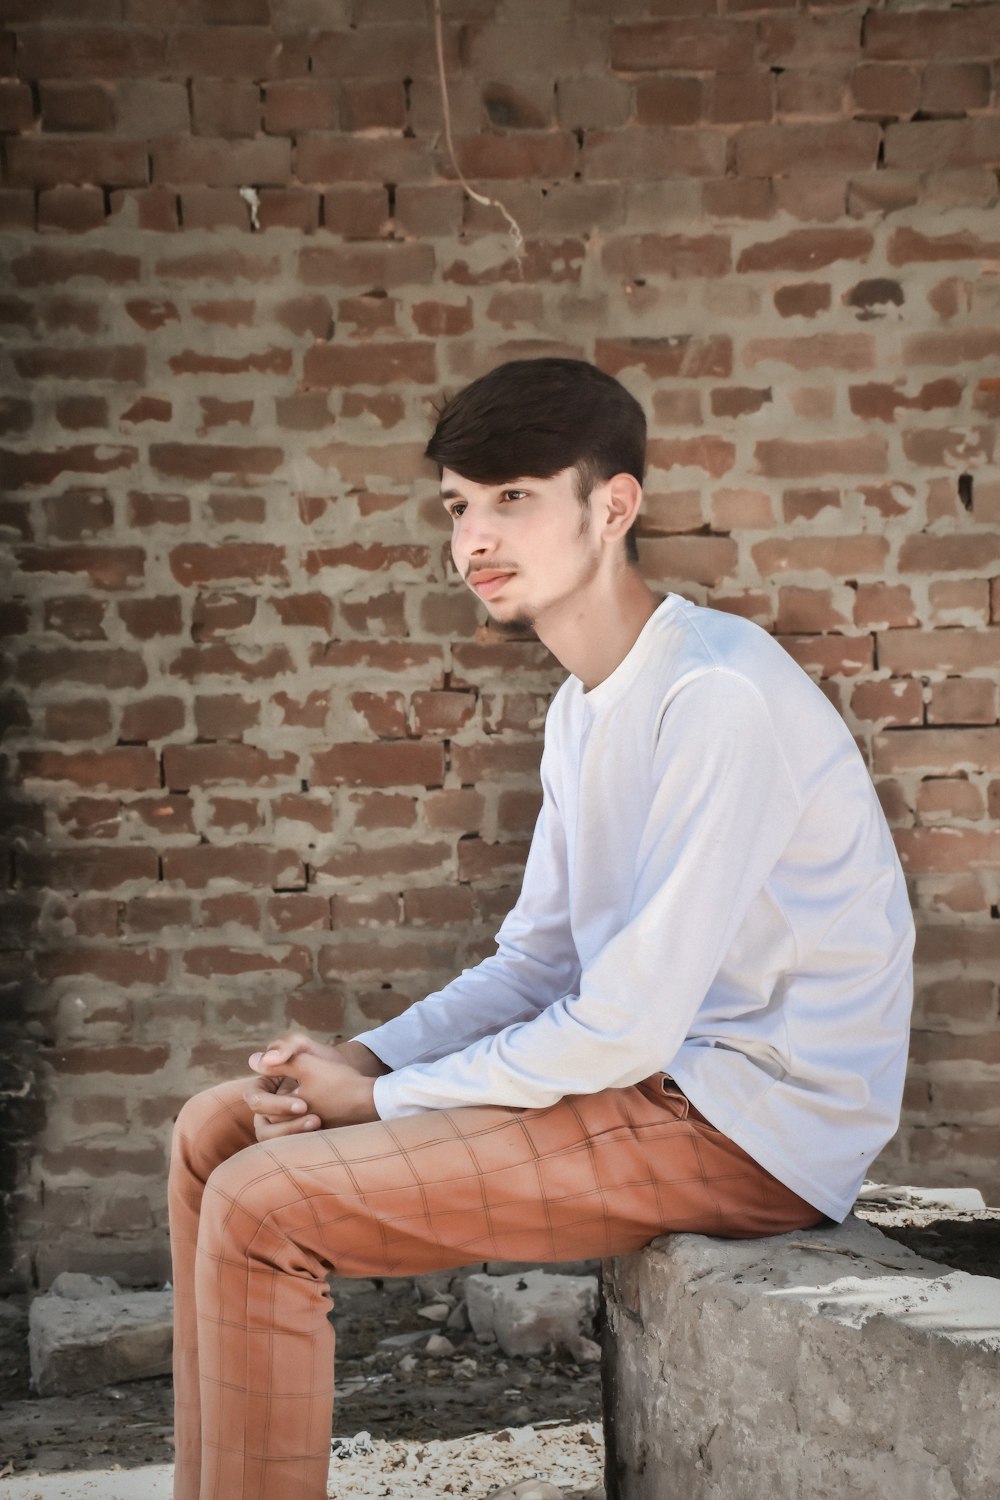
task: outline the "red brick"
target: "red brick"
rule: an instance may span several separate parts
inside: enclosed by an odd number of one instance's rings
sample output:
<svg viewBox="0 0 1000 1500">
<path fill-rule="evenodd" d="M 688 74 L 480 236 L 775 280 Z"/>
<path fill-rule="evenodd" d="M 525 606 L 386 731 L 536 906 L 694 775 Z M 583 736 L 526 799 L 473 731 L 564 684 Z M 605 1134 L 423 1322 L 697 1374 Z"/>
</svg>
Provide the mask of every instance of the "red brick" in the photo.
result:
<svg viewBox="0 0 1000 1500">
<path fill-rule="evenodd" d="M 1000 561 L 1000 536 L 987 534 L 950 535 L 915 534 L 904 538 L 900 544 L 899 567 L 901 572 L 933 573 L 950 572 L 970 573 L 974 575 L 993 572 Z"/>
<path fill-rule="evenodd" d="M 60 287 L 78 277 L 91 278 L 112 285 L 119 285 L 140 279 L 140 259 L 136 256 L 119 254 L 104 250 L 64 250 L 37 246 L 30 253 L 15 258 L 11 263 L 11 270 L 16 286 L 28 287 L 50 284 Z"/>
<path fill-rule="evenodd" d="M 362 137 L 312 132 L 301 137 L 295 151 L 295 177 L 303 184 L 315 183 L 327 187 L 332 183 L 360 182 L 383 183 L 425 182 L 435 176 L 434 159 L 427 141 L 398 137 Z"/>
<path fill-rule="evenodd" d="M 98 846 L 76 849 L 52 849 L 45 852 L 28 851 L 17 856 L 21 880 L 28 886 L 48 885 L 52 888 L 94 892 L 112 890 L 135 881 L 157 881 L 157 855 L 153 849 Z"/>
<path fill-rule="evenodd" d="M 74 640 L 107 640 L 104 624 L 108 605 L 103 601 L 70 596 L 66 598 L 53 598 L 45 601 L 44 620 L 46 630 L 52 631 Z"/>
<path fill-rule="evenodd" d="M 906 14 L 868 13 L 865 18 L 863 42 L 866 55 L 878 59 L 932 59 L 956 57 L 977 60 L 994 55 L 996 36 L 1000 33 L 1000 6 L 988 4 L 939 12 L 923 9 Z"/>
<path fill-rule="evenodd" d="M 64 753 L 55 751 L 21 751 L 19 760 L 24 776 L 35 780 L 68 781 L 80 786 L 104 786 L 127 789 L 142 789 L 159 785 L 158 760 L 153 751 L 136 747 L 122 747 L 111 750 Z"/>
<path fill-rule="evenodd" d="M 416 692 L 411 698 L 414 729 L 418 735 L 438 736 L 449 738 L 467 724 L 474 714 L 476 705 L 475 695 L 467 692 L 432 692 Z"/>
<path fill-rule="evenodd" d="M 267 79 L 305 70 L 307 39 L 305 35 L 278 36 L 267 26 L 220 25 L 209 28 L 172 29 L 166 33 L 168 70 L 178 76 Z"/>
<path fill-rule="evenodd" d="M 329 345 L 318 344 L 305 350 L 303 364 L 303 378 L 308 386 L 326 389 L 344 385 L 359 385 L 432 384 L 437 380 L 436 345 L 432 342 L 411 341 L 397 344 L 374 344 L 367 347 L 351 347 L 343 344 Z"/>
<path fill-rule="evenodd" d="M 141 396 L 122 414 L 121 421 L 135 424 L 148 421 L 169 422 L 173 412 L 172 402 L 151 396 Z"/>
<path fill-rule="evenodd" d="M 351 794 L 349 799 L 354 828 L 367 830 L 386 829 L 410 829 L 415 826 L 417 817 L 417 803 L 415 797 L 381 792 Z"/>
<path fill-rule="evenodd" d="M 184 189 L 179 196 L 181 222 L 187 230 L 204 229 L 213 230 L 227 228 L 250 231 L 250 208 L 235 188 L 206 188 L 196 187 Z M 212 363 L 210 356 L 206 363 Z"/>
<path fill-rule="evenodd" d="M 310 930 L 328 930 L 331 926 L 331 904 L 329 898 L 304 892 L 300 893 L 285 893 L 267 898 L 264 907 L 266 918 L 272 929 L 279 933 Z"/>
<path fill-rule="evenodd" d="M 750 368 L 761 362 L 783 363 L 804 371 L 824 368 L 863 370 L 872 368 L 875 359 L 873 339 L 866 333 L 835 333 L 829 332 L 791 338 L 759 338 L 748 340 L 744 350 L 744 364 Z"/>
<path fill-rule="evenodd" d="M 185 790 L 193 786 L 209 786 L 235 781 L 254 786 L 273 786 L 298 779 L 298 758 L 294 750 L 272 755 L 254 746 L 231 744 L 206 745 L 166 746 L 163 753 L 165 782 L 170 788 Z"/>
<path fill-rule="evenodd" d="M 153 268 L 158 281 L 205 281 L 230 285 L 237 280 L 255 282 L 270 281 L 279 271 L 279 260 L 275 257 L 258 256 L 230 248 L 223 252 L 205 251 L 162 257 L 156 261 Z"/>
<path fill-rule="evenodd" d="M 953 628 L 945 630 L 896 630 L 880 638 L 880 663 L 898 674 L 910 673 L 918 675 L 930 672 L 941 672 L 949 674 L 966 674 L 982 670 L 992 670 L 996 660 L 996 642 L 992 630 Z"/>
<path fill-rule="evenodd" d="M 985 679 L 966 679 L 951 678 L 931 686 L 927 720 L 929 724 L 996 724 L 998 716 L 998 690 L 995 683 Z"/>
<path fill-rule="evenodd" d="M 873 742 L 873 766 L 876 771 L 922 770 L 940 774 L 953 775 L 963 772 L 1000 771 L 1000 728 L 964 728 L 929 728 L 879 736 Z"/>
<path fill-rule="evenodd" d="M 123 708 L 121 727 L 121 739 L 130 742 L 146 742 L 165 739 L 183 730 L 186 716 L 186 709 L 182 700 L 164 696 L 130 703 Z"/>
<path fill-rule="evenodd" d="M 345 744 L 313 753 L 309 780 L 311 785 L 396 786 L 416 785 L 431 786 L 441 785 L 444 771 L 443 748 L 436 744 L 396 743 L 375 743 Z"/>
<path fill-rule="evenodd" d="M 261 121 L 261 101 L 259 88 L 251 82 L 229 78 L 219 79 L 194 79 L 190 83 L 192 129 L 196 135 L 214 137 L 253 137 L 259 132 Z"/>
<path fill-rule="evenodd" d="M 412 316 L 418 332 L 427 338 L 452 337 L 470 331 L 473 325 L 472 301 L 468 298 L 458 305 L 435 301 L 415 303 L 412 309 Z"/>
<path fill-rule="evenodd" d="M 756 41 L 754 23 L 701 16 L 620 25 L 612 33 L 611 67 L 616 71 L 626 73 L 659 72 L 674 68 L 693 71 L 737 71 L 744 67 L 747 58 L 754 55 Z"/>
<path fill-rule="evenodd" d="M 81 1075 L 104 1072 L 134 1076 L 148 1075 L 160 1071 L 169 1060 L 170 1049 L 163 1045 L 120 1045 L 112 1047 L 98 1046 L 64 1047 L 52 1050 L 47 1059 L 58 1074 Z M 164 954 L 145 954 L 140 950 L 134 950 L 128 956 L 134 961 L 152 957 L 165 958 Z M 113 960 L 117 955 L 105 955 Z"/>
<path fill-rule="evenodd" d="M 222 445 L 170 443 L 154 444 L 150 445 L 149 458 L 155 471 L 173 477 L 192 480 L 207 480 L 218 474 L 232 474 L 244 476 L 273 473 L 284 461 L 284 451 L 279 448 L 226 446 Z"/>
<path fill-rule="evenodd" d="M 990 100 L 990 69 L 986 62 L 931 63 L 923 73 L 919 107 L 925 113 L 955 114 L 988 107 Z M 1000 6 L 996 12 L 1000 20 Z"/>
<path fill-rule="evenodd" d="M 849 387 L 850 408 L 856 415 L 875 420 L 894 421 L 897 409 L 932 410 L 953 408 L 959 404 L 963 391 L 963 384 L 955 379 L 944 378 L 926 383 L 912 396 L 905 395 L 898 384 L 872 383 Z"/>
<path fill-rule="evenodd" d="M 404 921 L 409 924 L 434 926 L 465 925 L 474 920 L 475 916 L 472 894 L 467 886 L 456 885 L 438 887 L 416 888 L 404 893 L 403 901 Z"/>
<path fill-rule="evenodd" d="M 63 83 L 54 81 L 42 83 L 40 87 L 42 127 L 45 131 L 63 132 L 76 131 L 111 131 L 114 126 L 113 99 L 108 88 L 96 82 Z"/>
<path fill-rule="evenodd" d="M 292 133 L 314 130 L 336 130 L 340 124 L 337 86 L 323 78 L 273 80 L 264 85 L 264 128 L 269 133 Z"/>
<path fill-rule="evenodd" d="M 713 477 L 718 478 L 732 469 L 735 462 L 735 446 L 727 440 L 711 434 L 697 437 L 669 439 L 660 438 L 651 440 L 648 447 L 648 458 L 651 466 L 668 470 L 677 467 L 689 467 L 702 469 Z"/>
<path fill-rule="evenodd" d="M 318 193 L 295 187 L 283 189 L 264 187 L 259 194 L 259 225 L 261 230 L 280 227 L 295 229 L 307 233 L 312 233 L 318 228 L 320 215 L 320 198 Z"/>
<path fill-rule="evenodd" d="M 51 705 L 45 709 L 45 733 L 51 739 L 63 742 L 78 740 L 90 741 L 104 738 L 110 733 L 111 723 L 110 706 L 106 700 L 91 699 Z"/>
<path fill-rule="evenodd" d="M 267 975 L 271 984 L 276 982 L 272 976 L 283 975 L 305 981 L 312 976 L 311 954 L 305 947 L 284 947 L 279 950 L 254 951 L 225 946 L 203 946 L 189 949 L 183 956 L 183 967 L 185 972 L 205 979 L 248 976 L 247 981 L 252 986 L 254 975 Z"/>
<path fill-rule="evenodd" d="M 351 694 L 349 700 L 352 708 L 372 734 L 381 739 L 405 739 L 408 734 L 406 710 L 406 701 L 402 693 L 377 694 L 364 692 Z"/>
<path fill-rule="evenodd" d="M 1000 155 L 1000 118 L 977 118 L 961 120 L 936 120 L 889 124 L 886 129 L 885 164 L 888 169 L 925 170 L 928 162 L 932 160 L 937 170 L 975 165 L 993 166 Z"/>
<path fill-rule="evenodd" d="M 928 873 L 961 873 L 967 870 L 995 868 L 1000 859 L 1000 830 L 991 831 L 965 828 L 916 828 L 895 830 L 895 841 L 904 871 L 911 874 Z"/>
<path fill-rule="evenodd" d="M 957 818 L 976 819 L 983 817 L 984 801 L 979 787 L 963 778 L 935 778 L 921 781 L 917 790 L 917 810 L 921 819 L 941 818 L 949 820 Z"/>
<path fill-rule="evenodd" d="M 106 427 L 108 420 L 108 406 L 105 398 L 94 396 L 78 396 L 63 398 L 57 402 L 55 411 L 58 424 L 66 430 L 76 431 L 92 427 Z"/>
<path fill-rule="evenodd" d="M 61 186 L 42 191 L 38 199 L 38 229 L 54 229 L 74 233 L 80 233 L 103 226 L 105 221 L 104 192 L 96 187 L 77 187 Z"/>
<path fill-rule="evenodd" d="M 776 537 L 755 543 L 750 548 L 752 559 L 762 575 L 766 577 L 786 572 L 819 571 L 838 577 L 850 578 L 856 574 L 873 573 L 882 575 L 890 546 L 884 538 L 872 535 L 842 536 L 825 536 L 819 537 Z"/>
<path fill-rule="evenodd" d="M 760 53 L 763 61 L 773 68 L 796 69 L 817 66 L 821 67 L 853 59 L 859 48 L 861 37 L 861 18 L 857 15 L 815 15 L 763 17 L 759 24 Z"/>
<path fill-rule="evenodd" d="M 733 369 L 732 342 L 728 336 L 715 334 L 704 338 L 682 335 L 672 337 L 619 339 L 597 338 L 595 346 L 595 361 L 606 373 L 618 376 L 623 370 L 638 368 L 653 380 L 677 377 L 691 379 L 706 376 L 728 379 Z"/>
<path fill-rule="evenodd" d="M 13 352 L 13 361 L 18 373 L 28 380 L 106 380 L 124 383 L 139 383 L 146 378 L 146 349 L 139 345 L 75 348 L 33 348 Z"/>
<path fill-rule="evenodd" d="M 139 599 L 123 600 L 118 603 L 118 612 L 130 634 L 141 640 L 147 640 L 163 636 L 172 636 L 180 634 L 183 628 L 181 600 L 175 596 L 153 596 Z"/>
<path fill-rule="evenodd" d="M 775 619 L 775 629 L 782 633 L 800 633 L 834 631 L 849 624 L 846 617 L 833 603 L 832 590 L 783 587 L 778 589 L 778 604 Z"/>
<path fill-rule="evenodd" d="M 864 63 L 854 68 L 851 77 L 851 90 L 857 111 L 881 119 L 891 116 L 909 116 L 919 107 L 921 90 L 921 75 L 915 68 L 879 63 Z"/>
<path fill-rule="evenodd" d="M 666 235 L 643 235 L 611 239 L 605 243 L 602 253 L 602 264 L 605 271 L 633 280 L 648 275 L 677 277 L 702 276 L 718 277 L 728 274 L 732 266 L 729 236 L 708 234 L 700 236 Z"/>
<path fill-rule="evenodd" d="M 179 313 L 174 302 L 148 299 L 128 299 L 125 304 L 126 310 L 134 322 L 146 332 L 157 330 L 172 322 L 179 321 Z"/>
<path fill-rule="evenodd" d="M 740 176 L 760 177 L 866 171 L 876 166 L 881 137 L 879 125 L 863 122 L 748 126 L 735 136 L 736 167 Z"/>
<path fill-rule="evenodd" d="M 778 288 L 773 295 L 776 309 L 782 317 L 800 316 L 811 318 L 830 308 L 832 297 L 830 284 L 809 282 Z"/>
<path fill-rule="evenodd" d="M 171 232 L 180 228 L 179 200 L 176 194 L 167 188 L 158 187 L 123 191 L 111 191 L 109 217 L 121 216 L 122 224 L 145 230 Z"/>
<path fill-rule="evenodd" d="M 726 167 L 726 141 L 721 131 L 633 126 L 625 130 L 608 132 L 594 131 L 586 137 L 582 155 L 583 175 L 586 180 L 648 181 L 663 177 L 722 177 Z"/>
<path fill-rule="evenodd" d="M 20 76 L 29 79 L 56 79 L 66 77 L 97 78 L 148 76 L 161 72 L 164 63 L 166 35 L 164 31 L 114 27 L 57 25 L 41 25 L 18 27 L 17 69 Z"/>
<path fill-rule="evenodd" d="M 217 880 L 229 880 L 241 886 L 245 885 L 248 870 L 253 870 L 254 885 L 285 888 L 305 886 L 306 880 L 300 857 L 293 851 L 261 845 L 241 844 L 214 846 L 205 844 L 193 848 L 167 849 L 162 853 L 163 880 L 194 888 L 202 888 Z"/>
<path fill-rule="evenodd" d="M 19 657 L 14 675 L 17 680 L 34 685 L 61 679 L 110 688 L 146 686 L 148 674 L 143 658 L 139 653 L 108 649 L 67 649 L 38 648 L 26 651 Z"/>
<path fill-rule="evenodd" d="M 971 328 L 963 330 L 932 332 L 911 335 L 904 340 L 902 354 L 903 364 L 931 364 L 954 365 L 1000 357 L 1000 329 L 984 328 Z"/>
<path fill-rule="evenodd" d="M 344 847 L 315 864 L 315 876 L 335 880 L 347 880 L 356 883 L 360 880 L 402 876 L 423 872 L 443 870 L 452 863 L 452 847 L 450 843 L 410 843 L 374 848 Z M 338 914 L 335 908 L 334 921 L 337 926 Z"/>
<path fill-rule="evenodd" d="M 428 826 L 433 829 L 447 830 L 465 833 L 476 832 L 480 829 L 484 815 L 485 801 L 482 793 L 472 788 L 431 791 L 423 801 L 423 814 Z"/>
<path fill-rule="evenodd" d="M 333 247 L 316 246 L 304 248 L 299 255 L 299 280 L 306 286 L 363 287 L 394 288 L 398 286 L 429 284 L 435 276 L 435 254 L 432 246 L 399 242 L 374 245 Z"/>
<path fill-rule="evenodd" d="M 854 609 L 854 623 L 859 626 L 883 630 L 895 627 L 916 626 L 918 619 L 911 593 L 907 586 L 880 583 L 858 585 Z"/>
<path fill-rule="evenodd" d="M 159 183 L 194 183 L 210 187 L 237 187 L 248 182 L 256 185 L 282 185 L 288 182 L 291 174 L 290 143 L 281 139 L 260 138 L 253 140 L 178 137 L 152 143 L 153 181 Z"/>
<path fill-rule="evenodd" d="M 773 188 L 770 180 L 757 180 L 724 178 L 717 181 L 705 182 L 702 190 L 704 212 L 714 219 L 766 219 L 774 216 L 775 209 Z"/>
<path fill-rule="evenodd" d="M 776 112 L 779 119 L 804 121 L 839 120 L 845 115 L 848 75 L 847 68 L 832 70 L 819 68 L 815 70 L 797 70 L 780 74 L 776 80 Z"/>
<path fill-rule="evenodd" d="M 870 231 L 850 228 L 793 230 L 774 240 L 762 241 L 747 247 L 738 258 L 736 271 L 774 270 L 813 271 L 843 260 L 865 260 L 870 256 L 874 241 Z"/>
<path fill-rule="evenodd" d="M 724 488 L 715 491 L 711 500 L 711 513 L 713 529 L 721 531 L 770 529 L 774 523 L 774 508 L 772 496 L 766 491 Z"/>
<path fill-rule="evenodd" d="M 782 439 L 762 440 L 755 444 L 755 456 L 758 472 L 776 478 L 798 478 L 821 477 L 834 474 L 884 474 L 888 467 L 888 450 L 885 440 L 871 433 L 859 437 L 847 437 L 837 440 L 826 439 L 809 442 L 798 442 Z"/>
<path fill-rule="evenodd" d="M 7 230 L 25 229 L 33 231 L 36 227 L 36 195 L 32 189 L 5 189 L 0 189 L 0 228 Z"/>
<path fill-rule="evenodd" d="M 147 151 L 144 143 L 117 140 L 105 137 L 45 136 L 10 137 L 7 143 L 8 181 L 15 186 L 53 187 L 65 183 L 99 183 L 105 186 L 142 186 L 148 181 Z"/>
<path fill-rule="evenodd" d="M 640 126 L 675 126 L 697 124 L 702 117 L 703 101 L 703 86 L 700 79 L 682 75 L 668 75 L 660 77 L 639 80 L 635 87 L 635 118 Z M 593 127 L 625 125 L 625 118 L 591 122 Z M 585 88 L 590 86 L 593 80 L 579 80 Z"/>
<path fill-rule="evenodd" d="M 73 546 L 16 548 L 15 555 L 19 568 L 25 573 L 81 573 L 86 575 L 92 588 L 114 590 L 132 587 L 144 577 L 145 553 L 140 547 L 122 548 Z"/>
<path fill-rule="evenodd" d="M 883 727 L 911 727 L 923 724 L 923 696 L 920 683 L 912 679 L 892 679 L 892 680 L 861 683 L 852 690 L 851 709 L 855 717 L 863 721 L 876 721 Z"/>
</svg>

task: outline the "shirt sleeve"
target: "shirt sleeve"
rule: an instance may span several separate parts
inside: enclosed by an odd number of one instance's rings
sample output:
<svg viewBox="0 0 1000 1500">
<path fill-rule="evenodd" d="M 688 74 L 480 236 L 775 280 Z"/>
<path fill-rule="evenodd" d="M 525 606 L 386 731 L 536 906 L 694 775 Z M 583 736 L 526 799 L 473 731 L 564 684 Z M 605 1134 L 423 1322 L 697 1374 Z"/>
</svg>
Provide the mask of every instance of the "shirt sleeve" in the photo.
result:
<svg viewBox="0 0 1000 1500">
<path fill-rule="evenodd" d="M 668 699 L 651 752 L 650 790 L 636 856 L 633 903 L 627 920 L 581 973 L 578 988 L 529 1008 L 491 1035 L 458 1037 L 453 1054 L 410 1064 L 376 1082 L 375 1106 L 384 1118 L 432 1109 L 490 1102 L 518 1107 L 543 1107 L 566 1095 L 628 1085 L 668 1065 L 682 1044 L 746 912 L 766 882 L 799 821 L 798 800 L 765 701 L 753 683 L 725 669 L 710 669 L 683 683 Z M 518 922 L 529 922 L 531 909 L 521 905 L 542 893 L 535 878 L 519 903 Z M 551 968 L 547 993 L 560 970 Z M 545 919 L 556 917 L 549 903 Z"/>
<path fill-rule="evenodd" d="M 463 1050 L 511 1025 L 529 1021 L 547 1006 L 579 984 L 580 966 L 570 930 L 566 849 L 554 773 L 556 754 L 548 736 L 541 766 L 543 801 L 533 834 L 519 899 L 497 933 L 497 952 L 390 1021 L 356 1037 L 393 1070 L 417 1063 L 428 1063 Z M 390 1090 L 380 1090 L 384 1101 L 375 1103 L 381 1115 Z"/>
</svg>

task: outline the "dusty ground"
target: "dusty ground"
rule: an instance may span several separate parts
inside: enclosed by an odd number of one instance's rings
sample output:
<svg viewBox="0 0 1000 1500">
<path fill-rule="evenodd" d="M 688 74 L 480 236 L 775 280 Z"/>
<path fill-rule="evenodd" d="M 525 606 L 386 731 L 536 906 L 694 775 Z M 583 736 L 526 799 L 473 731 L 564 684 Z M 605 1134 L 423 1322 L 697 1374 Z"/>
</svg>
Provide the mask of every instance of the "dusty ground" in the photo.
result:
<svg viewBox="0 0 1000 1500">
<path fill-rule="evenodd" d="M 347 1459 L 342 1466 L 345 1497 L 422 1495 L 483 1497 L 499 1485 L 533 1477 L 548 1478 L 576 1500 L 599 1486 L 604 1456 L 600 1428 L 600 1376 L 597 1364 L 580 1365 L 552 1350 L 539 1358 L 507 1359 L 495 1345 L 480 1345 L 472 1332 L 437 1328 L 418 1315 L 423 1299 L 405 1283 L 369 1290 L 360 1282 L 356 1293 L 338 1298 L 337 1393 L 333 1433 L 349 1437 L 366 1430 L 375 1442 L 371 1458 Z M 0 1474 L 45 1474 L 169 1463 L 172 1458 L 171 1384 L 166 1378 L 132 1383 L 72 1397 L 11 1399 L 0 1404 Z M 437 1358 L 428 1357 L 422 1348 L 433 1333 L 446 1335 L 456 1352 Z M 414 1341 L 394 1348 L 377 1348 L 380 1338 L 416 1334 Z"/>
</svg>

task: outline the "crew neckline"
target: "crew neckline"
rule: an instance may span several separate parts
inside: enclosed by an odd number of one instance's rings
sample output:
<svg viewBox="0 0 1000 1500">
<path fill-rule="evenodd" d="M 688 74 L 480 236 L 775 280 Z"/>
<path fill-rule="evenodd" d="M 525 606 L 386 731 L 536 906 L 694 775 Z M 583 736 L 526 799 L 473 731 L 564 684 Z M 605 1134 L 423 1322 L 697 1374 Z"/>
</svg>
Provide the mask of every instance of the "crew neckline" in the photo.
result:
<svg viewBox="0 0 1000 1500">
<path fill-rule="evenodd" d="M 631 648 L 615 669 L 604 679 L 589 690 L 585 689 L 578 678 L 580 700 L 592 713 L 601 710 L 621 696 L 640 671 L 648 653 L 649 643 L 657 625 L 682 602 L 681 597 L 668 592 L 644 624 Z"/>
</svg>

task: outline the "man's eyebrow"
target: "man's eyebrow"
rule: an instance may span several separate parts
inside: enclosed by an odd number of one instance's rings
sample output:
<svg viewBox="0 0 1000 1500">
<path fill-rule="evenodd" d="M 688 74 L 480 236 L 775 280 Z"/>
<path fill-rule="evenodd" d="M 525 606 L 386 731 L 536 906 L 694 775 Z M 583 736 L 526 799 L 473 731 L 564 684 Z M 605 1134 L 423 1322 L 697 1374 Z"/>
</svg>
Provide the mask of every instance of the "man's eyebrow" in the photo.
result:
<svg viewBox="0 0 1000 1500">
<path fill-rule="evenodd" d="M 440 493 L 440 498 L 442 501 L 446 501 L 457 498 L 461 498 L 460 492 L 450 488 L 448 489 L 442 489 Z"/>
</svg>

